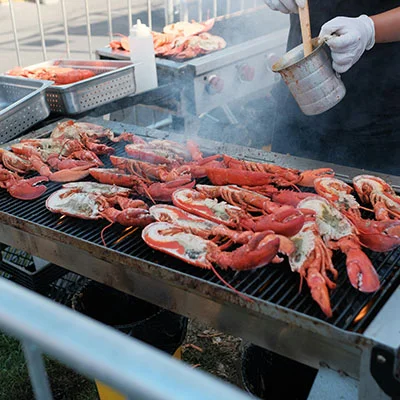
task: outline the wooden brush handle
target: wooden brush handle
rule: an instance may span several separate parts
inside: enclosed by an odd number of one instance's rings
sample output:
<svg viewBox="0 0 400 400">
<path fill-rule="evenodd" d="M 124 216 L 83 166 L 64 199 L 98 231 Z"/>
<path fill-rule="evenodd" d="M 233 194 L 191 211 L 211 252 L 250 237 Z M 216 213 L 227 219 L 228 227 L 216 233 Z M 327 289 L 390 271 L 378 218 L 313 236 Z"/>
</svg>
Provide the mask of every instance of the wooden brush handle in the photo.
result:
<svg viewBox="0 0 400 400">
<path fill-rule="evenodd" d="M 299 7 L 299 15 L 300 19 L 302 36 L 304 48 L 304 56 L 306 57 L 313 51 L 311 33 L 310 20 L 308 0 L 305 0 L 305 4 L 304 8 Z"/>
</svg>

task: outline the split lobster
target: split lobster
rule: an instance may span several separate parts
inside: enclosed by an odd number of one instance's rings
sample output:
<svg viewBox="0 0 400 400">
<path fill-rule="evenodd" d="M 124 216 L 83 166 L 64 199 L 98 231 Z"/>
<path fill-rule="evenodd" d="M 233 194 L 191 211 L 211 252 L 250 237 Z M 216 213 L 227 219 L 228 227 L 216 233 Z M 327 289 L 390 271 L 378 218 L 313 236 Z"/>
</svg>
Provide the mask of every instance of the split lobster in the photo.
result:
<svg viewBox="0 0 400 400">
<path fill-rule="evenodd" d="M 346 217 L 338 210 L 326 199 L 318 196 L 319 197 L 313 197 L 303 200 L 298 204 L 298 208 L 306 212 L 310 212 L 314 215 L 317 228 L 319 233 L 328 247 L 334 250 L 341 250 L 346 256 L 347 274 L 353 287 L 363 292 L 374 292 L 378 290 L 380 286 L 379 277 L 376 271 L 368 257 L 361 249 L 361 244 L 357 236 L 357 230 L 350 220 Z"/>
<path fill-rule="evenodd" d="M 315 180 L 315 189 L 320 195 L 329 200 L 344 214 L 353 222 L 357 229 L 360 240 L 363 245 L 374 251 L 385 252 L 392 250 L 400 245 L 400 220 L 385 219 L 379 221 L 361 218 L 360 206 L 352 194 L 353 188 L 345 183 L 335 178 L 319 178 Z M 381 211 L 378 211 L 378 215 L 382 215 Z M 379 210 L 382 206 L 378 204 Z"/>
</svg>

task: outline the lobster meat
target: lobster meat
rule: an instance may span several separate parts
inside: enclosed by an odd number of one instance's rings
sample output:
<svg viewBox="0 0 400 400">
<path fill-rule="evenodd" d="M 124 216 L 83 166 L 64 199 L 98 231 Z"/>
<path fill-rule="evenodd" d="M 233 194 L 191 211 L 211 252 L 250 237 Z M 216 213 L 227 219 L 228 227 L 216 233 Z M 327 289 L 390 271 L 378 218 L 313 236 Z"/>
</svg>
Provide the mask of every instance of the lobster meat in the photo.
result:
<svg viewBox="0 0 400 400">
<path fill-rule="evenodd" d="M 379 277 L 376 271 L 368 257 L 361 249 L 361 244 L 357 236 L 357 230 L 348 218 L 346 217 L 327 200 L 319 196 L 313 197 L 303 200 L 298 204 L 298 208 L 314 214 L 316 224 L 319 233 L 328 247 L 334 250 L 339 249 L 346 255 L 347 274 L 353 287 L 363 292 L 374 292 L 378 290 L 380 286 Z"/>
<path fill-rule="evenodd" d="M 335 178 L 319 178 L 315 180 L 315 189 L 320 195 L 329 200 L 344 214 L 350 219 L 357 229 L 360 240 L 363 245 L 374 251 L 381 252 L 386 252 L 392 250 L 400 245 L 400 220 L 387 219 L 378 221 L 361 218 L 360 206 L 352 194 L 353 188 L 345 183 Z"/>
<path fill-rule="evenodd" d="M 273 234 L 271 239 L 267 236 L 272 233 L 266 232 L 258 233 L 246 244 L 233 251 L 221 251 L 217 244 L 209 240 L 204 239 L 199 236 L 187 232 L 182 228 L 166 222 L 155 222 L 144 228 L 142 232 L 142 238 L 152 248 L 166 253 L 175 257 L 179 258 L 188 263 L 199 267 L 214 270 L 214 264 L 225 270 L 229 268 L 238 271 L 258 268 L 269 264 L 277 254 L 279 249 L 279 238 Z"/>
<path fill-rule="evenodd" d="M 278 234 L 281 234 L 288 237 L 296 234 L 301 228 L 304 223 L 304 217 L 302 213 L 293 207 L 277 205 L 268 198 L 262 195 L 234 185 L 221 186 L 197 185 L 196 189 L 201 192 L 212 198 L 222 197 L 226 201 L 234 206 L 238 206 L 243 209 L 250 212 L 261 212 L 263 215 L 257 217 L 247 216 L 240 217 L 239 224 L 242 228 L 258 232 L 267 230 L 271 230 Z M 265 212 L 270 215 L 264 215 Z"/>
<path fill-rule="evenodd" d="M 360 175 L 353 178 L 353 184 L 355 189 L 361 200 L 365 203 L 369 203 L 373 205 L 375 216 L 377 220 L 400 219 L 400 197 L 396 195 L 394 189 L 386 182 L 381 178 L 369 175 Z"/>
<path fill-rule="evenodd" d="M 195 183 L 191 178 L 180 178 L 167 182 L 158 182 L 152 183 L 134 175 L 122 173 L 119 169 L 90 168 L 89 171 L 90 175 L 98 181 L 105 184 L 116 185 L 130 188 L 139 194 L 147 197 L 152 201 L 171 201 L 172 193 L 179 188 L 190 188 L 194 187 Z"/>
<path fill-rule="evenodd" d="M 99 143 L 99 138 L 107 138 L 115 141 L 114 134 L 112 131 L 101 126 L 90 123 L 82 122 L 76 122 L 72 120 L 68 120 L 58 124 L 51 133 L 50 138 L 62 140 L 77 140 L 82 146 L 96 154 L 100 155 L 107 154 L 113 154 L 115 150 L 107 145 Z"/>
<path fill-rule="evenodd" d="M 154 221 L 154 218 L 149 214 L 147 205 L 142 200 L 126 199 L 126 193 L 111 195 L 109 192 L 104 195 L 100 194 L 91 184 L 86 188 L 83 181 L 81 184 L 74 187 L 65 187 L 53 193 L 46 201 L 46 207 L 52 212 L 83 219 L 94 220 L 103 218 L 112 223 L 116 222 L 124 226 L 144 226 Z M 119 205 L 121 210 L 116 209 L 114 205 Z M 104 185 L 100 190 L 105 191 Z M 85 189 L 89 190 L 86 193 Z"/>
<path fill-rule="evenodd" d="M 329 294 L 329 289 L 335 289 L 336 285 L 327 275 L 327 271 L 331 272 L 335 281 L 339 273 L 334 267 L 332 261 L 332 251 L 326 246 L 318 232 L 318 229 L 314 221 L 307 221 L 299 232 L 291 238 L 295 246 L 295 251 L 289 255 L 289 263 L 293 272 L 299 272 L 301 279 L 300 289 L 304 278 L 310 290 L 313 299 L 317 302 L 321 309 L 328 318 L 332 317 L 332 312 Z"/>
<path fill-rule="evenodd" d="M 247 214 L 239 207 L 233 206 L 228 204 L 224 201 L 220 202 L 216 199 L 209 198 L 206 194 L 200 192 L 192 189 L 177 189 L 172 195 L 172 201 L 174 205 L 188 212 L 212 221 L 218 224 L 223 224 L 230 227 L 235 228 L 239 221 L 240 217 L 247 217 Z"/>
<path fill-rule="evenodd" d="M 201 237 L 205 239 L 212 239 L 213 242 L 218 242 L 222 239 L 230 239 L 219 247 L 223 249 L 229 247 L 232 243 L 241 244 L 246 244 L 254 237 L 255 233 L 251 231 L 244 231 L 240 232 L 230 229 L 224 225 L 220 225 L 206 219 L 196 216 L 174 206 L 168 205 L 154 205 L 149 210 L 151 215 L 159 222 L 167 222 L 180 227 L 187 232 Z M 287 255 L 291 254 L 294 250 L 294 243 L 284 236 L 276 235 L 280 240 L 279 253 Z M 280 262 L 283 260 L 276 256 L 271 262 Z"/>
<path fill-rule="evenodd" d="M 122 157 L 110 156 L 110 160 L 113 165 L 117 168 L 131 174 L 137 175 L 145 179 L 159 180 L 165 182 L 172 181 L 180 177 L 184 177 L 191 178 L 190 172 L 188 172 L 188 169 L 180 169 L 181 173 L 176 169 L 171 170 L 165 165 L 157 165 L 146 162 Z"/>
<path fill-rule="evenodd" d="M 103 165 L 100 159 L 93 153 L 87 150 L 83 150 L 77 141 L 68 144 L 68 140 L 63 141 L 56 139 L 37 139 L 33 140 L 28 140 L 12 146 L 13 153 L 5 150 L 1 152 L 3 161 L 9 169 L 20 172 L 27 172 L 33 169 L 43 176 L 47 176 L 51 181 L 64 182 L 80 180 L 89 175 L 88 169 L 96 166 Z M 53 173 L 50 167 L 58 171 Z M 79 147 L 81 150 L 74 150 Z"/>
</svg>

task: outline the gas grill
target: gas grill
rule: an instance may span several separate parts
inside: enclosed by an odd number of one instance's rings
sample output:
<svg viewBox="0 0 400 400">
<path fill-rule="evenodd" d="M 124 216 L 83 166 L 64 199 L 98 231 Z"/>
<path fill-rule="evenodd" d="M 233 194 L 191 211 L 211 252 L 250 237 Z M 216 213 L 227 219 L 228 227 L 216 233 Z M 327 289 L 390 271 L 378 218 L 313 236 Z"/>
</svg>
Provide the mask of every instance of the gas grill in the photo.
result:
<svg viewBox="0 0 400 400">
<path fill-rule="evenodd" d="M 160 58 L 156 58 L 157 71 L 160 87 L 167 85 L 175 90 L 179 88 L 179 92 L 175 102 L 171 101 L 163 106 L 185 121 L 193 131 L 193 116 L 200 116 L 219 107 L 223 107 L 229 122 L 238 123 L 235 117 L 228 107 L 228 103 L 237 100 L 245 101 L 251 99 L 266 96 L 271 86 L 279 77 L 271 71 L 270 64 L 274 55 L 284 54 L 288 32 L 288 23 L 285 16 L 274 14 L 266 5 L 236 13 L 229 16 L 218 17 L 211 33 L 223 37 L 227 43 L 227 48 L 183 62 Z M 105 47 L 96 51 L 97 58 L 107 59 L 130 60 L 129 53 Z"/>
<path fill-rule="evenodd" d="M 353 289 L 347 278 L 344 255 L 335 253 L 334 263 L 339 272 L 338 284 L 331 296 L 333 318 L 326 318 L 312 298 L 305 284 L 299 292 L 300 276 L 291 272 L 287 263 L 269 266 L 256 270 L 243 272 L 219 271 L 224 279 L 241 292 L 252 298 L 253 302 L 246 301 L 222 284 L 211 271 L 197 268 L 148 247 L 141 239 L 141 231 L 114 225 L 104 235 L 108 248 L 102 245 L 100 232 L 108 223 L 101 221 L 85 221 L 50 213 L 45 206 L 45 199 L 61 185 L 57 183 L 49 182 L 47 191 L 41 198 L 27 202 L 11 198 L 6 191 L 0 191 L 0 242 L 23 250 L 75 272 L 188 317 L 201 319 L 217 328 L 238 336 L 290 358 L 316 368 L 338 371 L 356 384 L 360 398 L 367 399 L 385 398 L 380 385 L 388 391 L 398 390 L 398 383 L 394 374 L 395 365 L 399 358 L 396 352 L 400 344 L 400 321 L 397 317 L 400 304 L 400 248 L 387 253 L 377 253 L 366 251 L 378 272 L 382 285 L 376 294 L 364 294 Z M 199 145 L 205 154 L 223 153 L 253 161 L 262 161 L 299 169 L 332 167 L 341 179 L 348 180 L 364 171 L 228 144 L 199 139 Z M 168 139 L 183 142 L 184 136 L 96 119 L 86 119 L 110 128 L 116 133 L 130 131 L 149 139 Z M 30 134 L 29 137 L 46 137 L 53 128 L 54 123 Z M 400 177 L 379 175 L 392 183 L 396 191 L 400 191 Z M 116 155 L 124 155 L 124 145 L 109 142 L 116 150 Z"/>
</svg>

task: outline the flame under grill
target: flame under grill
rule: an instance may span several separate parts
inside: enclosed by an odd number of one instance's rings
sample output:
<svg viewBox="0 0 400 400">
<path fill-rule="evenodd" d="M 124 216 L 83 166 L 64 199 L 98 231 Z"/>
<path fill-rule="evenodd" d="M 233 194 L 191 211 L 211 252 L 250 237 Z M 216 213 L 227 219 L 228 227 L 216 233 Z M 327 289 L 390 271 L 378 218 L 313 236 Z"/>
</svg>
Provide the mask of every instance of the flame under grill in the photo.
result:
<svg viewBox="0 0 400 400">
<path fill-rule="evenodd" d="M 268 302 L 323 320 L 339 328 L 354 332 L 363 332 L 370 322 L 399 284 L 400 280 L 400 248 L 387 253 L 378 253 L 366 250 L 381 279 L 381 290 L 372 294 L 365 294 L 357 291 L 350 284 L 346 273 L 345 256 L 337 251 L 334 255 L 334 264 L 339 273 L 337 287 L 331 294 L 333 318 L 327 319 L 313 300 L 305 282 L 300 292 L 300 278 L 298 274 L 291 271 L 287 262 L 269 266 L 256 270 L 243 272 L 219 271 L 224 279 L 240 291 L 261 301 Z M 40 198 L 29 202 L 13 199 L 4 189 L 0 193 L 0 211 L 12 217 L 31 222 L 75 237 L 102 247 L 100 232 L 109 223 L 105 221 L 86 221 L 51 213 L 45 206 L 45 199 L 60 187 L 59 183 L 49 182 L 47 192 Z M 211 271 L 193 267 L 177 259 L 151 249 L 141 240 L 141 229 L 132 229 L 132 233 L 124 227 L 114 225 L 106 231 L 104 236 L 109 249 L 129 257 L 136 257 L 145 262 L 157 264 L 161 268 L 169 268 L 227 289 Z M 124 144 L 109 143 L 116 149 L 116 155 L 124 156 Z M 106 166 L 110 166 L 109 161 L 103 158 Z M 200 183 L 209 183 L 204 178 Z"/>
</svg>

